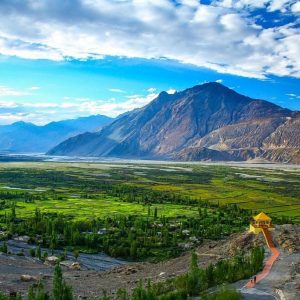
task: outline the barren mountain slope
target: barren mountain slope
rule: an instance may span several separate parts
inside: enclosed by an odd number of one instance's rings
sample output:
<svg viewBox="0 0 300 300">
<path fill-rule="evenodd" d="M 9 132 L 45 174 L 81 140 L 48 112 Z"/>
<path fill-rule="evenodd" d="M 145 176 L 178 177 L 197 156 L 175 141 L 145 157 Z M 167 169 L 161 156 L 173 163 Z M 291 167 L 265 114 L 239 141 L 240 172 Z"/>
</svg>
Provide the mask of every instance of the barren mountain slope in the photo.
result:
<svg viewBox="0 0 300 300">
<path fill-rule="evenodd" d="M 105 127 L 101 132 L 92 134 L 84 134 L 67 140 L 51 150 L 48 154 L 61 155 L 104 156 L 130 158 L 142 158 L 192 160 L 245 160 L 259 157 L 276 161 L 298 161 L 298 151 L 300 147 L 299 135 L 300 131 L 299 113 L 288 110 L 266 101 L 253 99 L 239 94 L 232 90 L 218 83 L 213 82 L 193 87 L 171 95 L 163 92 L 153 101 L 143 108 L 130 112 L 118 118 L 111 124 Z M 286 154 L 271 154 L 279 148 L 284 150 Z"/>
</svg>

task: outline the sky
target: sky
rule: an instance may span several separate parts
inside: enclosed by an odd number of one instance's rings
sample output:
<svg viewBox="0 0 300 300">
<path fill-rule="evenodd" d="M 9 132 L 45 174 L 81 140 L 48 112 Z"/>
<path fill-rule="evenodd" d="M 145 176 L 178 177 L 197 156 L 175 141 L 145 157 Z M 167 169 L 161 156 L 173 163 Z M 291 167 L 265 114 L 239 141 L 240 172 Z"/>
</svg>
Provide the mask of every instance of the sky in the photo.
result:
<svg viewBox="0 0 300 300">
<path fill-rule="evenodd" d="M 210 81 L 217 81 L 241 93 L 254 98 L 264 99 L 293 110 L 300 110 L 300 1 L 292 0 L 200 0 L 6 0 L 0 0 L 0 125 L 9 124 L 18 121 L 32 122 L 40 125 L 53 121 L 97 114 L 102 114 L 114 117 L 127 111 L 146 105 L 164 90 L 170 93 Z"/>
</svg>

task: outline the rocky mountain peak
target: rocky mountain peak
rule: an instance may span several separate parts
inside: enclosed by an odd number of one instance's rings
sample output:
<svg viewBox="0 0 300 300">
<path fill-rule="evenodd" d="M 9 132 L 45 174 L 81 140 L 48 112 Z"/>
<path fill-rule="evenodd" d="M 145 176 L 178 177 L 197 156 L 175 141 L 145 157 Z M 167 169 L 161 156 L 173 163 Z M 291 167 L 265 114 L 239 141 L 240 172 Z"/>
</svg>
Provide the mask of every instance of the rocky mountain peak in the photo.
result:
<svg viewBox="0 0 300 300">
<path fill-rule="evenodd" d="M 69 139 L 51 150 L 50 154 L 60 155 L 107 156 L 134 158 L 139 158 L 199 160 L 205 159 L 232 160 L 245 160 L 250 158 L 263 157 L 269 160 L 294 159 L 300 152 L 294 147 L 300 147 L 297 137 L 300 131 L 299 123 L 296 119 L 300 119 L 299 115 L 267 101 L 249 98 L 217 82 L 209 82 L 172 94 L 165 92 L 160 93 L 157 98 L 143 108 L 127 113 L 97 134 L 83 135 Z M 276 156 L 271 148 L 280 141 L 279 135 L 294 140 L 287 144 L 292 146 L 293 150 L 284 149 L 288 153 L 283 154 L 277 151 Z"/>
</svg>

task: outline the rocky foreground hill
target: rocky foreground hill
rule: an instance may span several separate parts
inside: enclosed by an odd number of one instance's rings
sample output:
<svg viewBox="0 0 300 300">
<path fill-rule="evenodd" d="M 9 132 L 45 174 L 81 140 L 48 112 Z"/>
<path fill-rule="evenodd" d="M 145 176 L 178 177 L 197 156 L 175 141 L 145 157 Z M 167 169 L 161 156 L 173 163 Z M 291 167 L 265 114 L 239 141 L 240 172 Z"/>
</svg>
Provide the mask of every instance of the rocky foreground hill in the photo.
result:
<svg viewBox="0 0 300 300">
<path fill-rule="evenodd" d="M 123 115 L 97 133 L 87 133 L 68 139 L 54 148 L 48 153 L 54 155 L 85 156 L 163 159 L 194 160 L 243 161 L 253 159 L 262 159 L 279 162 L 300 163 L 300 113 L 285 109 L 267 101 L 249 98 L 238 93 L 216 82 L 196 86 L 171 95 L 165 92 L 160 93 L 158 97 L 146 106 Z"/>
<path fill-rule="evenodd" d="M 153 282 L 163 282 L 170 278 L 187 273 L 191 258 L 191 249 L 179 257 L 159 263 L 128 263 L 124 261 L 124 265 L 105 271 L 75 269 L 65 263 L 62 264 L 64 279 L 72 286 L 76 299 L 89 299 L 101 295 L 104 289 L 110 294 L 115 294 L 119 288 L 124 288 L 130 291 L 138 285 L 141 279 L 149 279 Z M 300 229 L 298 225 L 288 225 L 276 226 L 276 230 L 272 234 L 276 244 L 279 248 L 281 253 L 280 258 L 273 267 L 270 274 L 257 287 L 252 298 L 247 294 L 248 290 L 242 288 L 248 280 L 239 281 L 235 285 L 236 289 L 241 289 L 247 299 L 272 299 L 280 295 L 282 299 L 291 300 L 298 299 L 300 288 L 300 251 L 299 247 Z M 49 290 L 53 279 L 53 267 L 47 263 L 43 264 L 38 258 L 32 258 L 25 250 L 25 256 L 11 255 L 0 253 L 0 290 L 7 293 L 14 292 L 24 294 L 33 283 L 42 280 L 47 290 Z M 195 249 L 200 267 L 204 268 L 219 261 L 233 256 L 242 250 L 246 252 L 255 245 L 266 246 L 263 235 L 253 235 L 246 232 L 234 234 L 220 241 L 205 240 L 203 244 Z M 270 297 L 262 298 L 262 293 Z M 270 255 L 266 247 L 266 256 Z M 80 254 L 79 261 L 83 258 Z"/>
</svg>

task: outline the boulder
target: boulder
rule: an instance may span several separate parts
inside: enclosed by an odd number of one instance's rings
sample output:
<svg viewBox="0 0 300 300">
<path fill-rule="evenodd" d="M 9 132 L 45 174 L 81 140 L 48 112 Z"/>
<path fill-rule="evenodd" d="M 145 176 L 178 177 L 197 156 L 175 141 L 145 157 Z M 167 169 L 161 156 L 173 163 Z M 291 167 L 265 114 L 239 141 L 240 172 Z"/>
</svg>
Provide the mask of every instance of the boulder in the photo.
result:
<svg viewBox="0 0 300 300">
<path fill-rule="evenodd" d="M 28 242 L 30 238 L 30 237 L 25 235 L 23 236 L 18 236 L 14 238 L 15 241 L 19 241 L 23 242 L 28 243 Z"/>
<path fill-rule="evenodd" d="M 20 277 L 21 281 L 26 282 L 37 281 L 37 278 L 34 276 L 29 275 L 25 274 L 24 275 L 20 275 L 22 276 Z"/>
<path fill-rule="evenodd" d="M 63 261 L 59 263 L 61 264 L 59 265 L 64 266 L 70 269 L 76 270 L 80 270 L 81 268 L 80 264 L 79 262 L 67 261 Z"/>
<path fill-rule="evenodd" d="M 71 264 L 71 268 L 75 270 L 80 270 L 81 268 L 80 264 L 77 262 L 75 262 Z"/>
<path fill-rule="evenodd" d="M 61 261 L 60 264 L 62 266 L 69 268 L 71 268 L 71 266 L 73 262 L 68 260 L 63 260 L 65 261 Z"/>
<path fill-rule="evenodd" d="M 59 261 L 59 258 L 55 256 L 50 256 L 46 258 L 45 261 L 45 262 L 49 264 L 54 265 Z"/>
<path fill-rule="evenodd" d="M 128 275 L 137 273 L 137 269 L 133 267 L 129 266 L 128 266 L 124 268 L 120 268 L 115 271 L 118 273 L 122 273 L 126 275 Z"/>
</svg>

